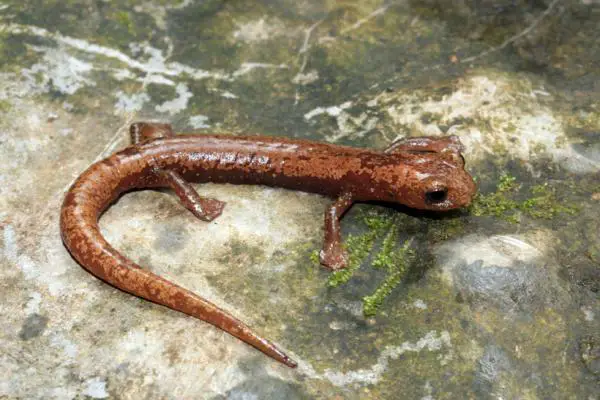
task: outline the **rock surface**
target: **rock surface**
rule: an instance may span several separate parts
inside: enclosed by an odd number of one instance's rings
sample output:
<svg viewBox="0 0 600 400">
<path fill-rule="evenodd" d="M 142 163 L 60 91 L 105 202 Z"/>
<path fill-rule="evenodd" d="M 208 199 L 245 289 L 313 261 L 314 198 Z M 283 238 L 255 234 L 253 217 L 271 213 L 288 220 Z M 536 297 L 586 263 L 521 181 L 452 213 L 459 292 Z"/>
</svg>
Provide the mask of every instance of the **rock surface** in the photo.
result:
<svg viewBox="0 0 600 400">
<path fill-rule="evenodd" d="M 598 399 L 600 376 L 600 68 L 600 4 L 596 1 L 573 0 L 444 2 L 434 1 L 175 1 L 7 1 L 0 3 L 0 285 L 0 398 L 85 398 L 330 399 L 563 398 Z M 169 192 L 141 191 L 125 195 L 102 216 L 101 229 L 114 246 L 145 267 L 213 300 L 288 350 L 300 362 L 296 371 L 286 368 L 209 325 L 120 292 L 89 275 L 72 260 L 59 239 L 58 216 L 63 195 L 78 174 L 90 164 L 128 145 L 127 127 L 134 120 L 170 121 L 178 132 L 283 135 L 380 149 L 404 136 L 457 134 L 465 145 L 468 168 L 478 180 L 481 193 L 472 209 L 442 217 L 375 205 L 356 205 L 342 224 L 349 249 L 358 261 L 353 275 L 332 277 L 312 260 L 322 237 L 322 213 L 329 200 L 315 195 L 269 188 L 206 184 L 197 190 L 228 202 L 222 217 L 208 224 L 194 219 Z"/>
</svg>

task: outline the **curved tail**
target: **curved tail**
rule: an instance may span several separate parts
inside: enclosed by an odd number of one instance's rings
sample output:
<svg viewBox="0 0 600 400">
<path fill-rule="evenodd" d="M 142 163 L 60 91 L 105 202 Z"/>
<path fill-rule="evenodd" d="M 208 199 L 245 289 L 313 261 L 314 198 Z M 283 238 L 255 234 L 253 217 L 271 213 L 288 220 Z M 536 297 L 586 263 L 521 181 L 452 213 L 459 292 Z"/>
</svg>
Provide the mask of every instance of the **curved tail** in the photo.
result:
<svg viewBox="0 0 600 400">
<path fill-rule="evenodd" d="M 74 258 L 87 270 L 100 279 L 126 292 L 184 313 L 210 323 L 258 349 L 267 355 L 288 366 L 294 368 L 297 364 L 268 340 L 258 336 L 245 324 L 207 300 L 167 280 L 144 269 L 122 255 L 105 240 L 99 230 L 98 219 L 101 213 L 122 190 L 113 182 L 120 179 L 114 168 L 114 161 L 108 159 L 93 165 L 79 177 L 67 193 L 61 211 L 60 226 L 63 242 Z"/>
</svg>

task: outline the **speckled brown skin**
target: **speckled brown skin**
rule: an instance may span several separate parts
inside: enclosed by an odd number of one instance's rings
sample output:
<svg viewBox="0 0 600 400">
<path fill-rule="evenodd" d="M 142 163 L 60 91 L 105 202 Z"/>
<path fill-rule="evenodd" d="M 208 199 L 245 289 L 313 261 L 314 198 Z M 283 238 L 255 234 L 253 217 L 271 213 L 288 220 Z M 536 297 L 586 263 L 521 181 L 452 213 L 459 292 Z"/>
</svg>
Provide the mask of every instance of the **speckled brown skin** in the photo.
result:
<svg viewBox="0 0 600 400">
<path fill-rule="evenodd" d="M 62 207 L 60 224 L 63 241 L 74 258 L 93 275 L 124 291 L 211 323 L 290 367 L 297 364 L 270 342 L 254 334 L 245 324 L 201 297 L 142 268 L 116 251 L 99 232 L 98 220 L 104 210 L 124 192 L 138 188 L 172 188 L 189 210 L 198 218 L 209 221 L 222 213 L 224 202 L 200 197 L 188 182 L 224 182 L 238 184 L 259 184 L 323 194 L 337 199 L 325 214 L 325 240 L 320 256 L 322 264 L 332 269 L 345 268 L 346 257 L 342 247 L 339 224 L 342 216 L 355 201 L 383 201 L 403 204 L 414 208 L 432 210 L 446 210 L 468 206 L 476 190 L 472 177 L 464 170 L 464 161 L 460 153 L 460 143 L 456 137 L 410 139 L 395 143 L 385 152 L 274 137 L 189 136 L 174 136 L 168 124 L 135 123 L 131 129 L 133 145 L 89 167 L 75 182 L 67 193 Z"/>
</svg>

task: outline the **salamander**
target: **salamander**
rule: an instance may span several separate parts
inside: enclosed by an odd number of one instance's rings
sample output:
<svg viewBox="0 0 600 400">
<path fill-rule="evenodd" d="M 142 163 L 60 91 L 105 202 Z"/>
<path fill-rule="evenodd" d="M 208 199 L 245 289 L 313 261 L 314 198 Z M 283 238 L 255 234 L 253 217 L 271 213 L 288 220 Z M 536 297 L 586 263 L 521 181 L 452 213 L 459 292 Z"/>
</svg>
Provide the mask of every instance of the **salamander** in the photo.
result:
<svg viewBox="0 0 600 400">
<path fill-rule="evenodd" d="M 132 145 L 92 165 L 77 178 L 66 194 L 61 210 L 60 225 L 62 240 L 74 259 L 94 276 L 126 292 L 203 320 L 227 332 L 290 367 L 298 365 L 274 344 L 258 335 L 245 324 L 209 301 L 141 267 L 114 249 L 100 233 L 98 222 L 103 212 L 126 191 L 145 188 L 170 188 L 196 217 L 204 221 L 212 221 L 222 213 L 225 203 L 216 199 L 201 197 L 190 183 L 214 182 L 273 186 L 325 195 L 335 199 L 325 212 L 324 243 L 319 255 L 321 264 L 332 270 L 344 268 L 347 263 L 347 256 L 342 245 L 340 219 L 353 203 L 373 201 L 395 203 L 418 209 L 442 211 L 468 206 L 477 188 L 470 174 L 465 170 L 461 144 L 457 136 L 411 138 L 398 141 L 381 151 L 278 137 L 212 135 L 175 135 L 168 124 L 138 122 L 131 125 Z"/>
</svg>

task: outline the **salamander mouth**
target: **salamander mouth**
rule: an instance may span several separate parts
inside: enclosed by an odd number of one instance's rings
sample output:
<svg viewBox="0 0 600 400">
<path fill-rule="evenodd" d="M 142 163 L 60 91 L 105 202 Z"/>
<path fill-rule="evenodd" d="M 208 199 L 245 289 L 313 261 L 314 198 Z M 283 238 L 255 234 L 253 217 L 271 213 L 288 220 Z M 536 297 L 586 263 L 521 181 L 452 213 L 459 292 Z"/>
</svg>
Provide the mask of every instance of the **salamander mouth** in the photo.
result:
<svg viewBox="0 0 600 400">
<path fill-rule="evenodd" d="M 437 188 L 433 190 L 431 190 L 425 193 L 425 199 L 428 204 L 433 205 L 443 203 L 447 200 L 448 196 L 448 189 L 444 187 L 440 188 Z"/>
</svg>

